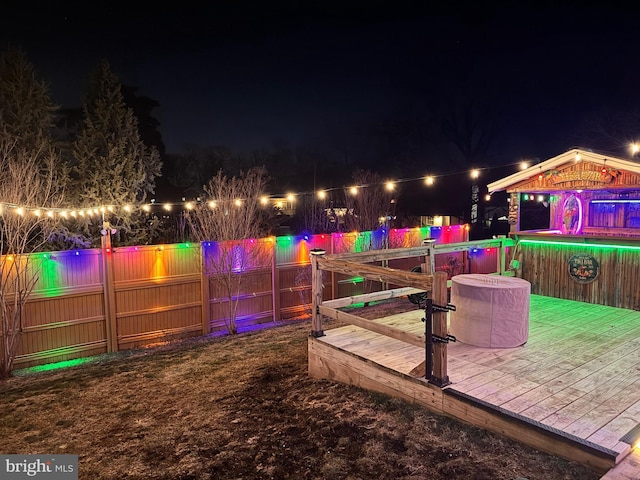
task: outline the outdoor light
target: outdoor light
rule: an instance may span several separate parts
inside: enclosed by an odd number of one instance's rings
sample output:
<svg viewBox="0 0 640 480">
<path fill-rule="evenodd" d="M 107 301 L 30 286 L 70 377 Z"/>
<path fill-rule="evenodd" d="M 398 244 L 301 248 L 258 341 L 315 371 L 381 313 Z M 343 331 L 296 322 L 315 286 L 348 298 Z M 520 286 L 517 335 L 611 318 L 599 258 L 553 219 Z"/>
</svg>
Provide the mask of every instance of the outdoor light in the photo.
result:
<svg viewBox="0 0 640 480">
<path fill-rule="evenodd" d="M 326 192 L 322 190 L 321 190 L 317 192 L 317 195 L 319 199 L 325 199 L 326 197 Z"/>
<path fill-rule="evenodd" d="M 434 177 L 432 176 L 428 176 L 426 177 L 425 177 L 424 181 L 426 185 L 430 185 L 429 186 L 434 184 Z"/>
<path fill-rule="evenodd" d="M 358 191 L 358 188 L 354 186 L 350 188 L 350 191 L 351 195 L 357 195 Z"/>
<path fill-rule="evenodd" d="M 390 191 L 394 190 L 394 183 L 390 181 L 386 182 L 386 188 L 389 192 Z"/>
<path fill-rule="evenodd" d="M 268 197 L 264 196 L 263 195 L 260 199 L 260 203 L 263 205 L 267 205 L 268 201 Z"/>
<path fill-rule="evenodd" d="M 242 201 L 240 199 L 236 199 L 234 202 L 234 204 L 236 207 L 240 207 L 242 205 Z"/>
<path fill-rule="evenodd" d="M 471 176 L 473 179 L 477 179 L 478 178 L 480 173 L 478 169 L 475 169 L 471 171 Z"/>
<path fill-rule="evenodd" d="M 526 170 L 529 166 L 529 165 L 526 161 L 522 161 L 520 164 L 521 171 L 522 170 Z"/>
<path fill-rule="evenodd" d="M 213 209 L 216 208 L 216 202 L 212 200 L 213 201 L 209 201 L 208 204 L 209 208 Z"/>
<path fill-rule="evenodd" d="M 170 211 L 171 209 L 171 205 L 167 203 L 166 202 L 163 206 L 163 207 L 166 211 Z"/>
<path fill-rule="evenodd" d="M 287 201 L 292 202 L 295 200 L 295 196 L 291 193 L 288 193 L 286 197 Z"/>
</svg>

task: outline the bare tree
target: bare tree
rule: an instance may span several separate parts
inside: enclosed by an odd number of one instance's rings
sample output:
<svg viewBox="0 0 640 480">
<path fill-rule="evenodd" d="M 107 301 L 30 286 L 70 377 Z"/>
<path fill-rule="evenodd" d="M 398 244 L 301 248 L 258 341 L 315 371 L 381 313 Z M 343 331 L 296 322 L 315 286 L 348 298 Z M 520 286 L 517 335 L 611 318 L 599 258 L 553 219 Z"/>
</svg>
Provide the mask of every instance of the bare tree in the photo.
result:
<svg viewBox="0 0 640 480">
<path fill-rule="evenodd" d="M 20 336 L 23 331 L 23 315 L 25 305 L 38 279 L 40 269 L 34 254 L 42 248 L 50 234 L 56 227 L 56 219 L 52 209 L 59 208 L 61 197 L 56 176 L 55 162 L 51 156 L 44 159 L 15 152 L 8 157 L 3 151 L 0 155 L 0 197 L 3 201 L 0 222 L 0 246 L 2 254 L 0 258 L 0 314 L 2 322 L 3 353 L 0 374 L 2 378 L 8 377 L 12 370 Z"/>
<path fill-rule="evenodd" d="M 265 239 L 260 240 L 266 233 L 264 218 L 265 213 L 260 200 L 267 183 L 266 168 L 256 167 L 230 178 L 220 171 L 204 187 L 204 200 L 186 213 L 194 238 L 201 243 L 203 248 L 203 269 L 205 276 L 226 296 L 227 308 L 225 323 L 230 334 L 234 334 L 238 332 L 236 320 L 243 280 L 249 271 L 270 266 L 272 250 Z"/>
<path fill-rule="evenodd" d="M 572 136 L 576 145 L 591 148 L 598 151 L 618 154 L 624 156 L 632 156 L 634 152 L 630 151 L 630 145 L 638 141 L 637 135 L 640 130 L 640 110 L 603 108 L 584 117 Z"/>
<path fill-rule="evenodd" d="M 24 307 L 38 279 L 39 266 L 33 253 L 42 249 L 56 225 L 56 208 L 60 206 L 66 169 L 59 160 L 59 154 L 51 139 L 51 129 L 56 108 L 51 101 L 46 84 L 36 78 L 35 70 L 22 51 L 10 49 L 0 56 L 0 308 L 2 343 L 2 352 L 0 360 L 0 377 L 5 378 L 10 375 L 23 327 Z"/>
<path fill-rule="evenodd" d="M 394 187 L 389 189 L 380 175 L 371 171 L 357 169 L 353 174 L 355 185 L 345 190 L 345 199 L 347 211 L 345 215 L 345 226 L 347 230 L 366 231 L 373 231 L 386 223 L 386 217 L 392 215 L 395 203 L 391 203 L 397 193 Z"/>
</svg>

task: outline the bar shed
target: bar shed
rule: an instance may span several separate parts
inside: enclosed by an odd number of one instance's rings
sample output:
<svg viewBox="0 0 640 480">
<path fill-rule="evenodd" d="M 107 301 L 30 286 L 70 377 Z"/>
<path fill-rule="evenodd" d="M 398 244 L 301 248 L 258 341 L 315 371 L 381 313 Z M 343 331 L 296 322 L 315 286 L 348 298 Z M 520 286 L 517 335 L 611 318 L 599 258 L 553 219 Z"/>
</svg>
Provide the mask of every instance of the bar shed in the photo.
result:
<svg viewBox="0 0 640 480">
<path fill-rule="evenodd" d="M 629 309 L 640 310 L 640 163 L 636 160 L 619 158 L 583 149 L 572 149 L 562 154 L 489 184 L 488 193 L 506 190 L 508 194 L 510 235 L 516 242 L 511 263 L 516 275 L 531 282 L 531 293 Z M 526 202 L 541 202 L 548 207 L 548 229 L 521 230 L 523 212 Z"/>
</svg>

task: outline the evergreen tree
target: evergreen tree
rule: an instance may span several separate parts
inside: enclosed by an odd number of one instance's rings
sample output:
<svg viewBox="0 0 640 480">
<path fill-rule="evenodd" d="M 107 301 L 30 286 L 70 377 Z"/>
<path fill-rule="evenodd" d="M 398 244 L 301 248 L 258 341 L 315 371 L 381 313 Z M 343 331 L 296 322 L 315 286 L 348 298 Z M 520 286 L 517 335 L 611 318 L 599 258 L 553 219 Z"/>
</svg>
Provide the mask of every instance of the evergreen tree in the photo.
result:
<svg viewBox="0 0 640 480">
<path fill-rule="evenodd" d="M 138 122 L 131 108 L 127 107 L 123 97 L 121 84 L 107 61 L 102 61 L 91 77 L 83 108 L 84 115 L 82 127 L 74 144 L 73 197 L 83 207 L 105 207 L 104 218 L 93 218 L 85 223 L 88 233 L 92 235 L 94 244 L 98 241 L 98 233 L 105 221 L 118 230 L 117 242 L 121 244 L 149 243 L 153 234 L 147 227 L 155 223 L 147 218 L 147 214 L 138 208 L 155 189 L 155 179 L 160 176 L 162 163 L 157 148 L 145 146 L 139 132 Z"/>
</svg>

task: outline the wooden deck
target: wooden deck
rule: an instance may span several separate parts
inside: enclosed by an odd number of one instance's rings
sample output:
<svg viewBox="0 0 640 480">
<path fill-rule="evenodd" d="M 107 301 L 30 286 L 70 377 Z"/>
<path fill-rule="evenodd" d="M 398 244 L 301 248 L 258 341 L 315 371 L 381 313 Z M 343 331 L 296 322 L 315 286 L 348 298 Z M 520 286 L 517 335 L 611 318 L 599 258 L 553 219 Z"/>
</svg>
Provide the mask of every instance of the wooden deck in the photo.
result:
<svg viewBox="0 0 640 480">
<path fill-rule="evenodd" d="M 457 342 L 448 344 L 448 374 L 451 384 L 442 389 L 410 374 L 425 359 L 424 349 L 350 325 L 324 331 L 325 336 L 309 339 L 309 374 L 317 378 L 327 378 L 400 397 L 423 405 L 431 409 L 515 439 L 539 449 L 585 464 L 600 472 L 607 472 L 623 460 L 633 449 L 619 439 L 640 424 L 640 312 L 549 297 L 531 295 L 529 341 L 521 347 L 505 349 L 479 348 Z M 416 310 L 375 320 L 418 334 L 424 332 L 423 310 Z"/>
</svg>

